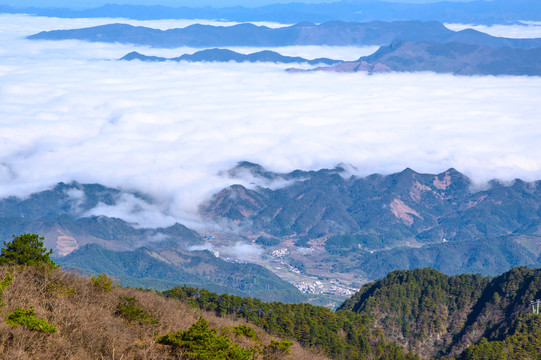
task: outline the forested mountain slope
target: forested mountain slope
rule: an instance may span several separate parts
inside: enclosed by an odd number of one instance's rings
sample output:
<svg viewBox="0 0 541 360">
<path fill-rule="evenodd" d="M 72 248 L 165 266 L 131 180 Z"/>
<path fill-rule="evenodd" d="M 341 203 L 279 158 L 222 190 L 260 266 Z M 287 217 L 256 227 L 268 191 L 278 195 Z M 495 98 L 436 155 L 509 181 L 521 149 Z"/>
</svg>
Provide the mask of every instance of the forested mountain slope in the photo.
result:
<svg viewBox="0 0 541 360">
<path fill-rule="evenodd" d="M 410 169 L 388 175 L 355 176 L 345 165 L 316 171 L 271 172 L 256 164 L 244 162 L 222 174 L 233 184 L 217 192 L 199 206 L 200 216 L 209 229 L 204 236 L 180 224 L 164 227 L 144 227 L 107 215 L 119 209 L 128 217 L 141 219 L 158 214 L 166 216 L 151 197 L 101 185 L 65 184 L 22 198 L 11 197 L 0 200 L 0 230 L 3 240 L 9 240 L 13 234 L 32 232 L 43 234 L 46 247 L 53 248 L 57 263 L 92 274 L 104 272 L 116 276 L 125 285 L 166 289 L 183 284 L 241 296 L 254 296 L 268 301 L 299 302 L 311 296 L 331 293 L 342 301 L 365 282 L 383 277 L 392 270 L 431 267 L 450 275 L 466 272 L 496 275 L 516 266 L 539 266 L 541 253 L 541 189 L 539 181 L 490 182 L 480 186 L 458 171 L 450 169 L 439 174 L 422 174 Z M 237 244 L 247 246 L 259 254 L 251 264 L 240 263 L 226 252 Z M 321 281 L 325 289 L 314 293 L 309 287 Z M 294 285 L 308 293 L 308 297 L 296 289 Z"/>
<path fill-rule="evenodd" d="M 201 208 L 202 215 L 212 218 L 227 218 L 241 223 L 252 223 L 253 230 L 261 230 L 276 236 L 287 236 L 294 235 L 310 239 L 337 234 L 357 235 L 351 241 L 352 245 L 370 249 L 384 248 L 408 240 L 428 243 L 445 240 L 452 241 L 469 240 L 480 237 L 505 235 L 513 233 L 536 234 L 541 217 L 537 210 L 541 208 L 541 189 L 538 182 L 527 183 L 518 179 L 511 184 L 493 181 L 484 188 L 477 189 L 469 178 L 452 168 L 439 174 L 423 174 L 407 169 L 399 173 L 384 175 L 375 174 L 364 177 L 351 176 L 343 167 L 306 172 L 298 171 L 285 174 L 270 173 L 255 164 L 241 163 L 238 168 L 231 170 L 232 174 L 242 171 L 252 172 L 256 179 L 267 180 L 283 179 L 287 185 L 275 189 L 262 187 L 247 188 L 240 185 L 234 185 L 218 193 Z"/>
<path fill-rule="evenodd" d="M 253 178 L 253 186 L 233 185 L 217 193 L 201 207 L 201 214 L 211 220 L 234 223 L 246 237 L 278 248 L 311 248 L 310 256 L 303 256 L 292 251 L 285 259 L 297 264 L 302 264 L 305 272 L 315 274 L 355 274 L 366 279 L 374 279 L 382 277 L 392 270 L 432 267 L 449 274 L 468 272 L 496 275 L 519 265 L 537 266 L 540 262 L 541 187 L 538 182 L 525 182 L 518 179 L 510 183 L 492 181 L 481 187 L 453 168 L 438 174 L 422 174 L 410 169 L 390 175 L 375 174 L 363 177 L 352 175 L 345 166 L 317 171 L 296 171 L 289 173 L 272 173 L 256 164 L 241 163 L 227 173 L 233 177 L 238 177 L 240 182 L 249 175 Z M 270 183 L 283 184 L 277 187 L 266 185 Z"/>
<path fill-rule="evenodd" d="M 527 359 L 526 353 L 532 356 L 540 351 L 539 343 L 528 338 L 540 332 L 538 315 L 533 315 L 529 305 L 531 301 L 541 298 L 541 271 L 521 266 L 493 278 L 486 278 L 479 275 L 464 274 L 455 276 L 448 276 L 431 269 L 419 269 L 408 271 L 395 271 L 380 280 L 364 285 L 359 292 L 342 304 L 339 310 L 349 310 L 366 315 L 379 327 L 387 337 L 405 346 L 411 346 L 415 352 L 426 357 L 457 355 L 461 358 L 470 359 L 467 354 L 474 353 L 479 354 L 484 349 L 492 347 L 501 353 L 503 348 L 517 347 L 517 341 L 527 348 L 522 356 L 514 357 Z M 484 338 L 482 342 L 460 355 L 466 347 L 479 342 Z M 489 359 L 499 359 L 496 355 Z"/>
</svg>

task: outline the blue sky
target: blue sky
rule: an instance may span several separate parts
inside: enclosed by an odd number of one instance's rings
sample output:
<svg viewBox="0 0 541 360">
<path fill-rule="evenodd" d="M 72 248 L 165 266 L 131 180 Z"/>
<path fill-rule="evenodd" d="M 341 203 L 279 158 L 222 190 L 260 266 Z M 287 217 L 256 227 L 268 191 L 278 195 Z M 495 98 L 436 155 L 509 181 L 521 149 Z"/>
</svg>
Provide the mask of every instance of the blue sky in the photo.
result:
<svg viewBox="0 0 541 360">
<path fill-rule="evenodd" d="M 85 8 L 97 6 L 110 3 L 125 4 L 141 4 L 152 5 L 157 4 L 171 6 L 204 6 L 209 5 L 222 7 L 240 5 L 251 7 L 275 3 L 287 3 L 294 2 L 311 3 L 334 2 L 336 0 L 0 0 L 0 4 L 6 4 L 14 6 L 30 6 L 43 7 L 60 6 L 74 8 Z M 385 0 L 391 2 L 426 3 L 442 1 L 440 0 Z M 463 2 L 469 0 L 445 0 L 448 1 L 458 1 Z"/>
</svg>

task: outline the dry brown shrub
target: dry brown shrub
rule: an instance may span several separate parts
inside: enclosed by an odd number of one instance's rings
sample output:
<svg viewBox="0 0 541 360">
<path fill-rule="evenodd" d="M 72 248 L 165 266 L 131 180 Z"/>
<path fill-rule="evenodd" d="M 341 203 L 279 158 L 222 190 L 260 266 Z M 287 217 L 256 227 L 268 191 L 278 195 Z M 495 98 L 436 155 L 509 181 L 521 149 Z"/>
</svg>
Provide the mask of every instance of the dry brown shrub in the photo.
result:
<svg viewBox="0 0 541 360">
<path fill-rule="evenodd" d="M 8 272 L 15 276 L 12 282 L 3 293 L 5 306 L 0 308 L 0 359 L 62 359 L 71 360 L 120 359 L 125 360 L 182 359 L 179 355 L 172 352 L 168 346 L 157 344 L 154 340 L 156 336 L 187 329 L 202 315 L 208 320 L 210 326 L 220 329 L 227 326 L 236 326 L 247 323 L 243 320 L 230 318 L 219 318 L 212 314 L 203 312 L 177 300 L 164 298 L 151 292 L 143 291 L 115 286 L 111 291 L 105 292 L 92 285 L 89 278 L 58 269 L 52 270 L 46 266 L 24 267 L 0 266 L 0 281 Z M 27 308 L 33 305 L 37 315 L 57 327 L 58 333 L 48 334 L 30 330 L 22 326 L 12 327 L 5 322 L 8 313 L 12 312 L 17 308 Z M 121 297 L 135 297 L 144 310 L 158 320 L 158 324 L 144 323 L 130 323 L 115 314 Z M 322 355 L 311 352 L 294 342 L 291 353 L 288 358 L 299 360 L 308 359 L 312 360 L 327 359 Z M 254 325 L 247 324 L 255 329 L 263 344 L 269 344 L 271 340 L 279 340 Z M 243 346 L 254 346 L 253 342 L 246 338 L 232 339 Z"/>
</svg>

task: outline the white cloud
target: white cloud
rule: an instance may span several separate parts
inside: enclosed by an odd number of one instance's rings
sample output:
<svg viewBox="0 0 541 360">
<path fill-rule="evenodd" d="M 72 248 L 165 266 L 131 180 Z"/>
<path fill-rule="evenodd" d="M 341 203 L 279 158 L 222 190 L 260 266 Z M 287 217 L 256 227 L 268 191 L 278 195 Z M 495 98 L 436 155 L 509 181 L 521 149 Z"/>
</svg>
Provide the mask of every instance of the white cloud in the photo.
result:
<svg viewBox="0 0 541 360">
<path fill-rule="evenodd" d="M 541 38 L 541 22 L 525 21 L 517 24 L 507 25 L 502 24 L 486 25 L 458 24 L 445 24 L 446 27 L 452 30 L 457 31 L 463 30 L 469 28 L 495 36 L 499 37 L 520 38 Z"/>
<path fill-rule="evenodd" d="M 440 172 L 452 166 L 480 181 L 495 178 L 541 179 L 541 116 L 539 109 L 541 77 L 461 77 L 432 74 L 382 74 L 378 75 L 315 73 L 290 74 L 283 71 L 286 66 L 273 64 L 203 64 L 122 62 L 102 60 L 94 52 L 108 56 L 117 50 L 110 45 L 62 42 L 56 48 L 49 42 L 32 42 L 15 37 L 5 28 L 0 33 L 3 46 L 0 51 L 0 196 L 21 195 L 51 186 L 60 181 L 95 182 L 150 194 L 156 199 L 155 207 L 135 211 L 129 200 L 114 208 L 100 208 L 101 212 L 143 225 L 161 225 L 177 220 L 188 226 L 197 224 L 197 206 L 214 192 L 236 181 L 218 174 L 242 160 L 256 162 L 276 171 L 332 167 L 341 162 L 351 164 L 363 175 L 375 172 L 390 173 L 409 167 L 422 172 Z"/>
<path fill-rule="evenodd" d="M 71 211 L 76 214 L 77 214 L 81 212 L 81 208 L 86 198 L 86 196 L 83 190 L 75 188 L 70 188 L 64 191 L 65 193 L 68 197 L 71 204 L 70 203 Z"/>
<path fill-rule="evenodd" d="M 264 252 L 264 250 L 261 246 L 240 242 L 236 242 L 231 245 L 215 245 L 207 242 L 199 245 L 192 245 L 187 247 L 187 251 L 198 251 L 207 250 L 214 254 L 217 257 L 228 259 L 234 259 L 243 262 L 257 262 L 261 260 L 261 256 Z"/>
<path fill-rule="evenodd" d="M 141 227 L 145 228 L 152 227 L 166 227 L 175 224 L 176 220 L 174 217 L 165 215 L 166 209 L 160 209 L 158 205 L 151 204 L 131 194 L 123 193 L 116 201 L 114 205 L 108 205 L 100 202 L 95 207 L 80 215 L 81 217 L 98 216 L 105 216 L 113 218 L 120 218 L 132 224 L 136 227 Z M 155 241 L 161 239 L 159 236 Z"/>
<path fill-rule="evenodd" d="M 240 261 L 247 262 L 257 262 L 260 258 L 264 251 L 260 246 L 246 243 L 239 242 L 232 246 L 220 248 L 219 252 L 221 256 L 231 257 Z"/>
</svg>

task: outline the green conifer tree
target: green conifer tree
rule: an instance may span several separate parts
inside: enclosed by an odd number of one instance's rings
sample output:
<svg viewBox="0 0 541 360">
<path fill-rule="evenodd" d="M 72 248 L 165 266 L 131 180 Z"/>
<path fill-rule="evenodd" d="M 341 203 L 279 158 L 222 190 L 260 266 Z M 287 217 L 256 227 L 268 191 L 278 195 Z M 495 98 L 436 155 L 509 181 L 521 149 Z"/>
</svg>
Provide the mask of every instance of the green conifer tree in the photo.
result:
<svg viewBox="0 0 541 360">
<path fill-rule="evenodd" d="M 43 247 L 43 242 L 44 238 L 40 237 L 36 234 L 24 234 L 19 236 L 13 236 L 13 240 L 10 242 L 4 242 L 5 248 L 1 248 L 0 259 L 0 265 L 12 264 L 23 265 L 33 265 L 42 263 L 52 268 L 58 267 L 50 258 L 52 251 Z"/>
</svg>

